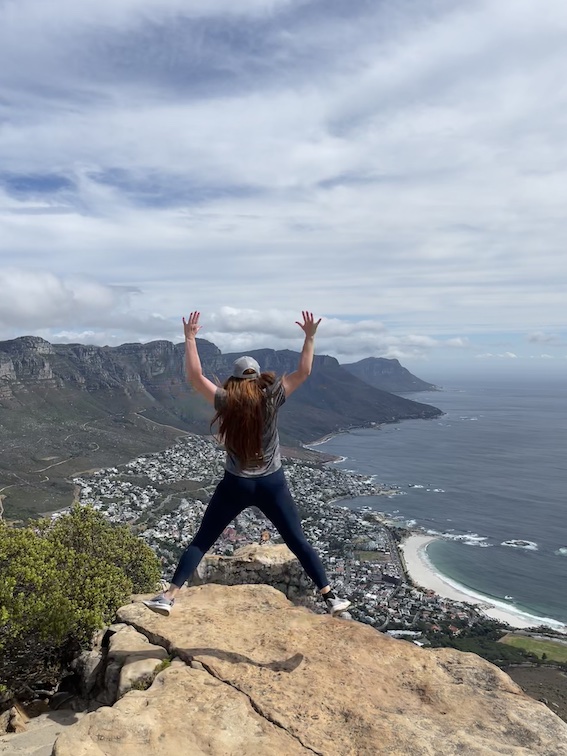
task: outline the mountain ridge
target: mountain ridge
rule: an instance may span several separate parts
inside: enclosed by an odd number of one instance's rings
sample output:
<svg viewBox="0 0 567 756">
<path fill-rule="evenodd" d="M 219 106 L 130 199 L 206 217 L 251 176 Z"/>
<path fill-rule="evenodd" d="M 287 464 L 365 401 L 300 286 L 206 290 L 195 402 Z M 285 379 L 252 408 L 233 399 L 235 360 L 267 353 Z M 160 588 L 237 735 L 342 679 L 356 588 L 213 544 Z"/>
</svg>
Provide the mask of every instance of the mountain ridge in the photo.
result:
<svg viewBox="0 0 567 756">
<path fill-rule="evenodd" d="M 409 370 L 401 365 L 397 358 L 369 357 L 354 363 L 341 363 L 342 367 L 374 387 L 393 393 L 408 393 L 424 391 L 434 391 L 439 390 L 435 384 L 429 383 L 412 374 Z"/>
<path fill-rule="evenodd" d="M 58 509 L 68 503 L 71 490 L 70 479 L 80 471 L 121 464 L 143 453 L 164 449 L 183 433 L 210 434 L 211 407 L 187 384 L 184 367 L 184 345 L 161 340 L 144 344 L 130 343 L 114 347 L 77 344 L 52 344 L 36 336 L 26 336 L 0 343 L 0 473 L 0 496 L 6 496 L 3 507 L 8 516 Z M 334 357 L 316 354 L 311 376 L 282 407 L 279 424 L 282 444 L 302 445 L 328 434 L 357 426 L 367 426 L 409 418 L 430 418 L 441 414 L 439 409 L 372 388 L 342 368 Z M 222 353 L 212 342 L 197 339 L 204 372 L 211 377 L 222 378 L 229 374 L 234 355 Z M 281 374 L 295 370 L 300 354 L 286 350 L 253 350 L 250 354 L 258 356 L 265 369 L 274 369 Z"/>
</svg>

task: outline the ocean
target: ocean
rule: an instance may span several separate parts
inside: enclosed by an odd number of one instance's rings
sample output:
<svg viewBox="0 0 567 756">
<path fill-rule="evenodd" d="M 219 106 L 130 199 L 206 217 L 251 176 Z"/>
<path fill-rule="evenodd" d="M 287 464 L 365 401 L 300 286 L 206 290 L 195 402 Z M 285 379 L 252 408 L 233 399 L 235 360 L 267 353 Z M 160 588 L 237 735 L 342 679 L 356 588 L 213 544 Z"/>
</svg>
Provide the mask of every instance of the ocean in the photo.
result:
<svg viewBox="0 0 567 756">
<path fill-rule="evenodd" d="M 433 420 L 408 420 L 374 429 L 356 429 L 333 437 L 315 448 L 346 458 L 337 463 L 341 468 L 376 477 L 377 482 L 398 486 L 402 494 L 391 497 L 364 497 L 343 502 L 352 507 L 369 506 L 415 528 L 446 537 L 429 545 L 427 552 L 430 563 L 440 573 L 469 590 L 506 605 L 511 610 L 530 614 L 539 620 L 567 621 L 567 383 L 556 380 L 488 379 L 477 378 L 447 382 L 441 391 L 413 394 L 410 398 L 437 406 L 446 414 Z"/>
</svg>

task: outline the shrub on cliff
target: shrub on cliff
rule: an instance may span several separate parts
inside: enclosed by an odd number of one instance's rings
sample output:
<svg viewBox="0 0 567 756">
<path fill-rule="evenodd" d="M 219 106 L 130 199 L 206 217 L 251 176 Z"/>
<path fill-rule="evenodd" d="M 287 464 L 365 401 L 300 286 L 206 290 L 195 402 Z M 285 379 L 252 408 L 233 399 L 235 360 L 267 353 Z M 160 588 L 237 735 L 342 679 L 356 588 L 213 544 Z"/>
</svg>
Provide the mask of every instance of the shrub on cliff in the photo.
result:
<svg viewBox="0 0 567 756">
<path fill-rule="evenodd" d="M 97 559 L 120 568 L 132 583 L 131 592 L 144 592 L 153 589 L 160 576 L 160 568 L 156 555 L 148 545 L 133 535 L 126 525 L 114 525 L 105 520 L 103 516 L 91 507 L 75 504 L 69 514 L 54 521 L 42 520 L 38 525 L 38 531 L 46 536 L 53 543 L 63 548 L 70 548 L 80 554 L 91 555 Z"/>
<path fill-rule="evenodd" d="M 42 521 L 33 527 L 14 529 L 0 523 L 0 677 L 0 696 L 21 695 L 37 685 L 55 683 L 66 661 L 82 646 L 86 645 L 95 630 L 112 621 L 117 608 L 126 602 L 130 592 L 151 590 L 159 577 L 159 563 L 153 552 L 125 528 L 112 526 L 92 508 L 77 507 L 54 523 Z"/>
</svg>

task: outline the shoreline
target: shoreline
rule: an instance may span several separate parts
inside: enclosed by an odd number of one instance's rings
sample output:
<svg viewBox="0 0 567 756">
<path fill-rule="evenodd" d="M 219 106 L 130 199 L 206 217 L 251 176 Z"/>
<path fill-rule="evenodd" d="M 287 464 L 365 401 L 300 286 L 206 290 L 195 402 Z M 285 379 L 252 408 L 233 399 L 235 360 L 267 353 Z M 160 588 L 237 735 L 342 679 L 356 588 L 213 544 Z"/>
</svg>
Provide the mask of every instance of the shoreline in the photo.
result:
<svg viewBox="0 0 567 756">
<path fill-rule="evenodd" d="M 336 431 L 331 433 L 330 433 L 312 441 L 302 444 L 303 447 L 309 449 L 314 446 L 318 446 L 323 444 L 329 441 L 339 435 L 348 431 Z"/>
<path fill-rule="evenodd" d="M 486 617 L 508 625 L 514 629 L 526 629 L 542 626 L 548 627 L 552 630 L 567 635 L 567 623 L 548 617 L 536 616 L 527 611 L 511 606 L 505 602 L 480 593 L 461 584 L 437 570 L 427 556 L 427 545 L 436 540 L 441 540 L 443 536 L 431 536 L 419 531 L 410 531 L 410 535 L 397 547 L 407 576 L 415 584 L 431 591 L 443 598 L 476 606 L 478 612 Z M 347 431 L 339 431 L 327 435 L 308 445 L 319 445 Z M 384 519 L 382 514 L 382 524 L 386 527 L 390 527 L 391 523 Z M 400 491 L 391 491 L 390 493 L 397 493 Z"/>
<path fill-rule="evenodd" d="M 429 560 L 427 554 L 427 547 L 434 541 L 443 540 L 438 536 L 433 536 L 412 532 L 398 547 L 402 554 L 408 576 L 415 585 L 433 591 L 438 595 L 444 598 L 477 606 L 479 612 L 488 618 L 503 622 L 516 629 L 526 629 L 545 625 L 558 632 L 567 633 L 567 625 L 557 620 L 550 618 L 532 615 L 525 611 L 508 606 L 503 602 L 481 594 L 460 584 L 439 572 Z"/>
<path fill-rule="evenodd" d="M 384 423 L 376 422 L 373 421 L 366 424 L 360 425 L 355 425 L 333 431 L 323 436 L 312 441 L 307 442 L 301 445 L 308 448 L 321 445 L 331 440 L 336 437 L 358 430 L 371 430 L 369 429 L 379 430 Z M 401 419 L 392 421 L 392 424 L 403 421 Z M 406 418 L 410 420 L 414 418 Z"/>
</svg>

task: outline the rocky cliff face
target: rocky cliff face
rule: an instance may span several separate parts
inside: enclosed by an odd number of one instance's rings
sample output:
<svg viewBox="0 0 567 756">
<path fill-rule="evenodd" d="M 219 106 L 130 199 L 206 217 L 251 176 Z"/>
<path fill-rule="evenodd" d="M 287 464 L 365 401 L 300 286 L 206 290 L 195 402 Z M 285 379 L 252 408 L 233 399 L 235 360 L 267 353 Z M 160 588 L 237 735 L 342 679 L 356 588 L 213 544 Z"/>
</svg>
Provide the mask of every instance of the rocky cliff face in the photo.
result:
<svg viewBox="0 0 567 756">
<path fill-rule="evenodd" d="M 125 344 L 118 347 L 99 347 L 79 344 L 53 345 L 38 337 L 24 337 L 0 343 L 0 406 L 25 408 L 32 399 L 36 403 L 51 398 L 65 402 L 65 392 L 76 390 L 92 394 L 105 410 L 111 407 L 115 413 L 144 410 L 155 420 L 187 430 L 208 432 L 208 424 L 204 418 L 203 404 L 186 383 L 184 364 L 184 345 L 159 340 L 145 344 Z M 288 441 L 309 441 L 330 432 L 349 427 L 408 418 L 435 416 L 439 411 L 428 405 L 416 403 L 370 387 L 344 370 L 333 357 L 316 356 L 311 380 L 302 386 L 282 412 L 280 427 Z M 204 372 L 211 377 L 227 378 L 236 355 L 223 355 L 214 344 L 198 338 L 198 345 Z M 281 374 L 291 372 L 297 368 L 298 354 L 290 351 L 257 350 L 253 352 L 263 368 Z"/>
<path fill-rule="evenodd" d="M 177 756 L 182 753 L 239 756 L 311 754 L 326 756 L 438 756 L 465 755 L 562 756 L 567 755 L 567 725 L 540 703 L 526 696 L 505 673 L 477 656 L 448 649 L 425 650 L 405 641 L 395 640 L 357 622 L 321 615 L 293 605 L 280 591 L 265 585 L 205 585 L 183 590 L 169 619 L 153 614 L 138 601 L 119 610 L 115 639 L 111 641 L 112 679 L 120 699 L 87 715 L 60 735 L 53 749 L 54 756 Z M 149 690 L 131 690 L 127 669 L 159 670 Z M 163 648 L 173 663 L 163 670 Z"/>
<path fill-rule="evenodd" d="M 188 585 L 201 585 L 207 583 L 216 583 L 224 585 L 253 584 L 267 584 L 281 591 L 289 598 L 312 597 L 312 584 L 298 561 L 287 546 L 281 544 L 273 545 L 261 545 L 251 544 L 241 547 L 229 556 L 206 554 L 189 580 Z M 310 599 L 304 603 L 313 604 Z"/>
<path fill-rule="evenodd" d="M 436 390 L 437 387 L 433 384 L 423 381 L 401 365 L 397 359 L 377 358 L 371 357 L 359 361 L 355 363 L 343 364 L 342 367 L 370 385 L 388 392 L 399 393 L 405 393 Z"/>
<path fill-rule="evenodd" d="M 52 345 L 48 342 L 38 337 L 24 337 L 10 341 L 0 342 L 0 400 L 13 398 L 14 385 L 18 385 L 21 390 L 26 391 L 29 384 L 33 385 L 40 384 L 54 388 L 58 384 L 53 372 L 50 360 L 54 353 Z"/>
<path fill-rule="evenodd" d="M 101 347 L 79 344 L 52 345 L 37 337 L 24 337 L 10 341 L 0 342 L 0 376 L 6 389 L 12 387 L 12 394 L 19 389 L 25 389 L 27 384 L 51 381 L 53 386 L 64 388 L 67 383 L 75 384 L 89 391 L 107 389 L 128 391 L 130 383 L 145 389 L 169 380 L 180 381 L 184 375 L 184 349 L 182 344 L 175 345 L 166 341 L 157 341 L 144 344 L 125 344 L 118 347 Z M 206 362 L 212 362 L 220 351 L 211 343 L 201 340 L 200 347 Z"/>
</svg>

